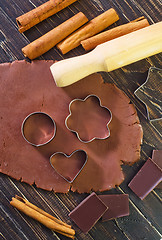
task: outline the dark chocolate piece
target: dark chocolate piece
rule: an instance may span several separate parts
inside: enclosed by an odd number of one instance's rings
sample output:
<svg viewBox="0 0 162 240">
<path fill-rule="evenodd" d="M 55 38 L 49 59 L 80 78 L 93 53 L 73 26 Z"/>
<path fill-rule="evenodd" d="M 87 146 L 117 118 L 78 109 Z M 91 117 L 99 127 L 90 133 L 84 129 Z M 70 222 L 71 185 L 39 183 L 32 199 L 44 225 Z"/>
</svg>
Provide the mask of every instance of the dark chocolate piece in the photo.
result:
<svg viewBox="0 0 162 240">
<path fill-rule="evenodd" d="M 152 156 L 152 160 L 162 169 L 162 150 L 153 150 Z M 162 189 L 162 182 L 161 182 L 155 187 L 158 188 Z"/>
<path fill-rule="evenodd" d="M 114 84 L 104 83 L 100 74 L 93 74 L 70 86 L 63 88 L 56 87 L 54 80 L 50 71 L 50 66 L 55 62 L 42 60 L 29 63 L 25 61 L 16 61 L 12 63 L 8 63 L 0 64 L 0 127 L 1 131 L 0 138 L 0 172 L 8 175 L 16 179 L 20 179 L 25 182 L 31 184 L 35 183 L 37 187 L 58 192 L 68 192 L 71 186 L 71 191 L 77 191 L 80 193 L 93 191 L 102 191 L 110 189 L 120 184 L 125 179 L 120 165 L 124 162 L 135 163 L 140 157 L 140 151 L 143 132 L 134 105 L 130 103 L 130 99 L 119 89 Z M 97 95 L 100 98 L 102 105 L 111 110 L 113 118 L 109 125 L 109 128 L 111 133 L 110 137 L 104 140 L 96 140 L 86 144 L 79 141 L 73 133 L 66 128 L 65 124 L 65 120 L 69 113 L 69 105 L 72 100 L 78 98 L 82 99 L 91 94 Z M 44 146 L 36 148 L 26 142 L 23 138 L 21 132 L 21 126 L 24 119 L 28 114 L 37 111 L 45 112 L 55 120 L 57 128 L 55 138 L 49 143 Z M 63 152 L 69 155 L 77 149 L 82 149 L 88 154 L 88 161 L 84 168 L 72 184 L 72 186 L 61 177 L 51 166 L 49 159 L 51 155 L 57 152 Z"/>
<path fill-rule="evenodd" d="M 128 185 L 131 189 L 137 196 L 143 200 L 160 182 L 162 179 L 162 171 L 158 166 L 158 165 L 153 162 L 152 159 L 149 158 L 143 166 Z"/>
<path fill-rule="evenodd" d="M 98 221 L 108 208 L 100 199 L 94 192 L 90 195 L 79 204 L 69 215 L 70 217 L 84 233 L 87 233 L 95 224 Z"/>
<path fill-rule="evenodd" d="M 87 153 L 82 150 L 76 150 L 70 155 L 69 156 L 63 153 L 57 153 L 53 154 L 50 158 L 50 162 L 52 166 L 64 179 L 70 183 L 72 183 L 82 170 L 84 167 L 87 161 Z"/>
<path fill-rule="evenodd" d="M 98 195 L 99 198 L 105 203 L 108 208 L 108 210 L 104 213 L 102 217 L 102 221 L 105 221 L 121 217 L 130 215 L 129 214 L 129 201 L 128 194 L 116 194 L 114 195 Z"/>
</svg>

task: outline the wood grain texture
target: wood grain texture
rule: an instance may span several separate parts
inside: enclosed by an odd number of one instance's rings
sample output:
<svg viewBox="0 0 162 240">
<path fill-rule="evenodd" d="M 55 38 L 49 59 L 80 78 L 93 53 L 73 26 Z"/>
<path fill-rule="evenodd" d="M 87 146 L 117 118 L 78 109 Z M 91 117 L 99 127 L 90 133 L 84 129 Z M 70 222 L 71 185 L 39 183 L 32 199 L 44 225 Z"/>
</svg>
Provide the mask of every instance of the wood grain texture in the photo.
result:
<svg viewBox="0 0 162 240">
<path fill-rule="evenodd" d="M 125 92 L 130 99 L 136 106 L 144 132 L 144 136 L 140 161 L 131 166 L 123 166 L 123 170 L 125 175 L 125 181 L 117 188 L 105 193 L 128 193 L 130 200 L 130 216 L 125 217 L 103 223 L 99 221 L 88 234 L 83 234 L 75 224 L 68 218 L 68 213 L 82 201 L 88 195 L 75 193 L 61 194 L 55 194 L 52 192 L 45 191 L 10 178 L 4 174 L 0 174 L 0 239 L 50 239 L 65 240 L 67 238 L 55 233 L 16 210 L 9 203 L 12 197 L 16 194 L 28 199 L 31 202 L 54 216 L 70 224 L 72 224 L 76 231 L 76 239 L 95 240 L 107 240 L 112 239 L 123 240 L 127 239 L 136 240 L 141 239 L 154 240 L 160 240 L 162 229 L 162 222 L 160 212 L 162 209 L 161 203 L 162 193 L 159 189 L 155 189 L 142 201 L 126 186 L 151 154 L 153 149 L 161 149 L 161 121 L 157 121 L 152 124 L 145 118 L 145 106 L 133 95 L 134 91 L 146 80 L 148 69 L 151 65 L 162 69 L 162 55 L 159 54 L 150 58 L 146 59 L 110 73 L 102 73 L 104 80 L 108 82 L 112 82 Z M 16 59 L 24 59 L 21 48 L 30 42 L 36 39 L 80 11 L 82 11 L 89 19 L 93 18 L 112 7 L 119 13 L 120 20 L 109 28 L 125 23 L 143 15 L 147 18 L 150 24 L 157 22 L 162 20 L 161 9 L 161 0 L 109 0 L 78 0 L 77 2 L 22 34 L 18 33 L 18 29 L 15 18 L 47 1 L 44 0 L 23 0 L 23 4 L 21 0 L 0 0 L 0 62 L 10 62 Z M 60 59 L 71 57 L 85 53 L 83 48 L 80 46 L 63 56 L 55 47 L 38 59 L 51 59 L 62 60 Z"/>
</svg>

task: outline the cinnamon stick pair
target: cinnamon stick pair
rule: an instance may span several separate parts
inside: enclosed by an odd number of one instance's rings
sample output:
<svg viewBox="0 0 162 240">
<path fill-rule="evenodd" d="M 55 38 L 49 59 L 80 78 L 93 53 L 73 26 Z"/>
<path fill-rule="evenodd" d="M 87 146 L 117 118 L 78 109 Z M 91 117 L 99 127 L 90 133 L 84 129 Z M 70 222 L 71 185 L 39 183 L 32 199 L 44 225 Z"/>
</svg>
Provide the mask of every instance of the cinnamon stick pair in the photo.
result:
<svg viewBox="0 0 162 240">
<path fill-rule="evenodd" d="M 10 204 L 30 217 L 38 221 L 47 227 L 61 234 L 70 238 L 74 239 L 75 232 L 71 227 L 71 226 L 65 223 L 49 214 L 44 211 L 31 203 L 25 199 L 22 198 L 18 196 L 15 196 L 15 198 L 13 197 L 11 202 L 10 203 Z"/>
<path fill-rule="evenodd" d="M 88 51 L 94 48 L 98 45 L 110 40 L 111 40 L 129 33 L 145 27 L 150 25 L 149 24 L 148 21 L 144 17 L 140 17 L 140 18 L 134 20 L 129 23 L 125 24 L 122 25 L 106 31 L 104 32 L 87 39 L 81 42 L 81 44 L 86 51 Z"/>
<path fill-rule="evenodd" d="M 32 60 L 33 59 L 38 57 L 46 52 L 56 45 L 58 43 L 69 35 L 81 26 L 88 21 L 87 17 L 81 12 L 78 13 L 71 18 L 66 21 L 47 33 L 34 41 L 23 48 L 22 47 L 22 51 L 25 57 L 27 57 Z"/>
<path fill-rule="evenodd" d="M 96 34 L 100 32 L 106 28 L 111 25 L 118 20 L 119 20 L 119 17 L 115 10 L 114 11 L 113 7 L 90 21 L 85 25 L 73 33 L 57 45 L 57 48 L 64 54 L 75 48 L 80 45 L 81 41 L 95 35 Z"/>
<path fill-rule="evenodd" d="M 16 21 L 19 27 L 19 32 L 21 33 L 29 29 L 40 22 L 58 12 L 75 2 L 78 0 L 50 0 L 36 8 L 16 18 Z"/>
</svg>

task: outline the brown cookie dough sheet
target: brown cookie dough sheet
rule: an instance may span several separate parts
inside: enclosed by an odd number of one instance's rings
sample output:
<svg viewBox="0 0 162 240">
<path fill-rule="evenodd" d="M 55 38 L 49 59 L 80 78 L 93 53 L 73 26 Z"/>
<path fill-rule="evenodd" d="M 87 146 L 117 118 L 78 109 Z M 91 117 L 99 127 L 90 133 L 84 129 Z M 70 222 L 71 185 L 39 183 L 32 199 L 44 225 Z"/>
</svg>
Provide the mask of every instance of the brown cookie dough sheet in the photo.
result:
<svg viewBox="0 0 162 240">
<path fill-rule="evenodd" d="M 12 63 L 5 63 L 0 65 L 0 127 L 1 131 L 0 138 L 0 172 L 8 175 L 18 180 L 31 184 L 35 183 L 37 187 L 48 190 L 53 190 L 57 192 L 67 192 L 71 188 L 72 191 L 84 192 L 108 190 L 118 185 L 125 179 L 121 168 L 121 163 L 134 163 L 140 158 L 140 146 L 142 139 L 143 132 L 135 109 L 126 95 L 114 85 L 104 82 L 99 74 L 94 74 L 70 86 L 63 88 L 56 87 L 49 68 L 54 61 L 33 61 L 31 64 L 24 61 L 16 61 Z M 70 101 L 76 98 L 84 98 L 90 94 L 96 94 L 101 100 L 102 105 L 110 109 L 112 113 L 112 120 L 109 125 L 110 133 L 110 138 L 103 140 L 95 140 L 89 143 L 83 143 L 78 140 L 75 134 L 69 131 L 65 125 L 65 120 L 69 113 L 69 105 Z M 30 145 L 23 138 L 21 132 L 21 125 L 25 117 L 29 114 L 36 111 L 42 111 L 48 114 L 55 120 L 57 129 L 55 138 L 47 145 L 37 148 Z M 58 175 L 50 165 L 49 158 L 54 152 L 63 152 L 69 155 L 77 149 L 82 149 L 87 152 L 88 158 L 87 163 L 79 175 L 71 185 Z"/>
</svg>

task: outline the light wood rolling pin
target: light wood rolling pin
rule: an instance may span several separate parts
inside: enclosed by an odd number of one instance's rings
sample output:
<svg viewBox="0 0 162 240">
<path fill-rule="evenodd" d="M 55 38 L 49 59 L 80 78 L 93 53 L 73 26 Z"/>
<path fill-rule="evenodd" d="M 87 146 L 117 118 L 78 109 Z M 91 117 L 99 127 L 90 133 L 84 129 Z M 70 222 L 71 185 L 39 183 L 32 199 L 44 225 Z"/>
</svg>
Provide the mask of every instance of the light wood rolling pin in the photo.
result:
<svg viewBox="0 0 162 240">
<path fill-rule="evenodd" d="M 120 37 L 107 42 L 97 46 L 94 50 L 86 54 L 79 56 L 63 60 L 53 64 L 50 68 L 55 81 L 57 86 L 64 87 L 74 83 L 83 78 L 95 72 L 105 71 L 108 72 L 122 67 L 148 57 L 162 52 L 162 22 L 160 22 L 144 28 Z"/>
</svg>

